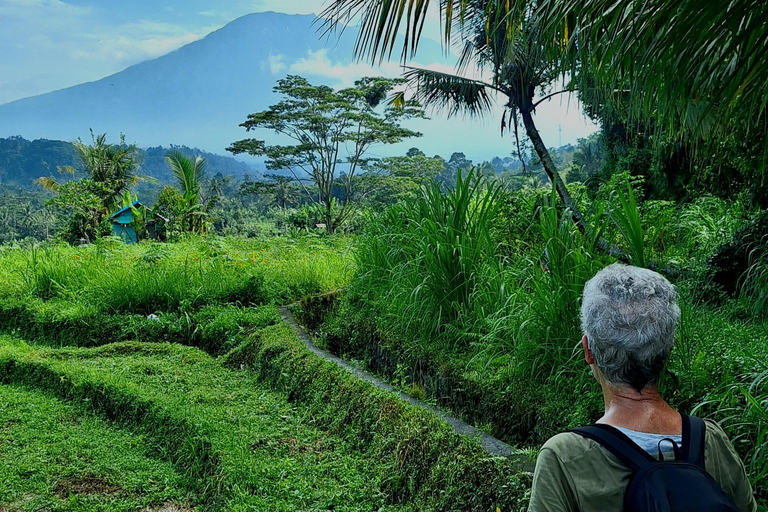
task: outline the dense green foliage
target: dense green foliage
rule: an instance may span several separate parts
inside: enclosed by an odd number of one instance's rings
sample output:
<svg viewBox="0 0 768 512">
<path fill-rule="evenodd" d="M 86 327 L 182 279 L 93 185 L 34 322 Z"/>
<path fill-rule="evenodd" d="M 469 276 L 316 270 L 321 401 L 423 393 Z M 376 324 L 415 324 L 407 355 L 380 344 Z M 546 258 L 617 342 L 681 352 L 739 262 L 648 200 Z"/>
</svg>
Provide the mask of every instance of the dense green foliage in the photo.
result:
<svg viewBox="0 0 768 512">
<path fill-rule="evenodd" d="M 77 151 L 71 143 L 67 142 L 42 139 L 30 141 L 19 136 L 0 139 L 0 181 L 4 185 L 13 184 L 27 187 L 32 186 L 33 181 L 43 175 L 55 172 L 58 167 L 78 165 Z"/>
<path fill-rule="evenodd" d="M 706 196 L 691 205 L 638 200 L 635 189 L 618 177 L 599 188 L 593 200 L 585 187 L 573 186 L 573 196 L 589 206 L 592 225 L 581 235 L 569 214 L 556 205 L 556 197 L 531 188 L 494 199 L 494 218 L 474 227 L 467 212 L 480 212 L 494 189 L 480 187 L 471 191 L 468 211 L 461 193 L 470 180 L 459 182 L 454 193 L 443 195 L 424 191 L 423 199 L 390 207 L 371 223 L 357 250 L 357 273 L 325 325 L 315 325 L 328 348 L 364 364 L 410 389 L 429 396 L 508 442 L 540 443 L 564 428 L 596 420 L 602 403 L 598 389 L 580 352 L 579 302 L 585 281 L 614 259 L 597 250 L 597 233 L 622 249 L 637 264 L 659 263 L 666 267 L 687 269 L 677 280 L 683 314 L 678 340 L 663 385 L 671 404 L 687 412 L 702 406 L 708 415 L 723 421 L 748 465 L 757 494 L 766 500 L 768 490 L 762 468 L 766 463 L 764 399 L 768 396 L 762 360 L 768 355 L 768 323 L 751 315 L 756 304 L 755 288 L 744 288 L 734 300 L 710 284 L 708 259 L 720 241 L 734 235 L 745 219 L 744 207 Z M 461 227 L 461 235 L 451 235 L 457 218 L 471 221 Z M 755 265 L 755 283 L 766 275 Z M 448 288 L 433 287 L 446 282 Z"/>
<path fill-rule="evenodd" d="M 138 172 L 144 179 L 130 190 L 149 211 L 147 219 L 156 213 L 168 219 L 162 232 L 173 241 L 189 229 L 191 217 L 202 221 L 206 229 L 221 235 L 239 235 L 248 237 L 316 230 L 315 226 L 325 222 L 327 212 L 308 198 L 307 191 L 314 197 L 318 192 L 315 186 L 305 182 L 302 187 L 290 174 L 269 174 L 255 178 L 249 175 L 247 166 L 232 159 L 173 145 L 170 152 L 162 148 L 148 148 L 137 159 L 142 164 Z M 57 197 L 39 187 L 29 189 L 4 182 L 0 187 L 0 242 L 29 239 L 46 240 L 57 238 L 77 244 L 81 239 L 94 240 L 112 231 L 108 222 L 98 222 L 100 203 L 93 185 L 59 178 L 61 194 Z M 366 211 L 415 197 L 422 183 L 433 180 L 452 188 L 459 171 L 466 173 L 474 164 L 462 152 L 454 152 L 447 160 L 437 155 L 429 158 L 417 148 L 411 148 L 405 156 L 363 159 L 360 171 L 351 180 L 350 195 L 344 190 L 345 175 L 332 186 L 332 212 L 337 216 L 341 211 L 340 206 L 345 197 L 349 199 L 350 208 L 341 229 L 346 232 L 358 231 L 364 223 Z M 527 148 L 520 158 L 497 157 L 476 166 L 487 179 L 496 179 L 505 190 L 518 190 L 525 186 L 542 186 L 547 179 L 541 163 Z M 179 183 L 165 157 L 177 153 L 185 158 L 204 158 L 208 170 L 198 180 L 200 206 L 193 208 L 184 200 L 184 186 Z M 558 168 L 567 170 L 566 178 L 582 180 L 579 165 L 572 165 L 573 157 L 586 142 L 582 142 L 577 146 L 568 145 L 548 151 Z M 36 141 L 32 143 L 18 139 L 21 146 L 3 150 L 0 143 L 0 158 L 14 159 L 27 153 L 36 154 L 31 147 L 54 141 Z M 58 160 L 53 152 L 41 150 L 39 157 L 55 162 L 58 167 L 74 166 L 76 178 L 84 176 L 76 157 L 71 160 Z M 36 166 L 35 176 L 50 172 L 50 168 Z M 144 226 L 139 223 L 135 226 L 141 237 L 145 234 Z"/>
</svg>

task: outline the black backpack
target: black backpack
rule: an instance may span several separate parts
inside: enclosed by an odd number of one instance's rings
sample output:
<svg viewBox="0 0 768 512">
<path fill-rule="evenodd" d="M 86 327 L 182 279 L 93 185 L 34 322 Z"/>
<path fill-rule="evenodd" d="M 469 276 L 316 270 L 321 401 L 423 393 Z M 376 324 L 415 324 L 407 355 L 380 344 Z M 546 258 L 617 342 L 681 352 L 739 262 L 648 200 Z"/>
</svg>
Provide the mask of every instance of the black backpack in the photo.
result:
<svg viewBox="0 0 768 512">
<path fill-rule="evenodd" d="M 625 493 L 623 511 L 628 512 L 670 511 L 738 512 L 737 506 L 705 469 L 704 458 L 705 423 L 700 419 L 682 414 L 682 449 L 671 440 L 675 455 L 675 461 L 664 461 L 660 447 L 658 461 L 616 428 L 602 424 L 595 424 L 570 430 L 573 432 L 597 442 L 614 455 L 633 472 Z"/>
</svg>

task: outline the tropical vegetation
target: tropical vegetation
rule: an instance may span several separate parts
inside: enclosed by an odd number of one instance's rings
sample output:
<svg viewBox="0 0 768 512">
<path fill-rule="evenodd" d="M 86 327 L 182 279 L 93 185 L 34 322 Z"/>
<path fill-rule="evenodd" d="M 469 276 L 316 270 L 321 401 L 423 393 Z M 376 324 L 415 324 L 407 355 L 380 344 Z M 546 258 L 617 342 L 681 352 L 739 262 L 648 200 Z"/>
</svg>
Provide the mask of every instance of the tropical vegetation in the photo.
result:
<svg viewBox="0 0 768 512">
<path fill-rule="evenodd" d="M 677 286 L 682 314 L 676 342 L 660 386 L 674 408 L 719 420 L 744 462 L 760 506 L 768 506 L 768 199 L 766 171 L 764 4 L 751 1 L 624 2 L 543 0 L 332 0 L 323 15 L 327 32 L 359 23 L 356 57 L 379 59 L 415 56 L 430 8 L 439 7 L 443 44 L 459 49 L 455 73 L 408 67 L 403 79 L 365 78 L 340 91 L 289 74 L 274 87 L 281 99 L 269 109 L 248 115 L 242 128 L 278 132 L 272 143 L 258 137 L 234 142 L 229 151 L 265 158 L 268 175 L 226 173 L 215 158 L 192 151 L 163 151 L 162 180 L 136 181 L 147 174 L 139 149 L 95 135 L 91 145 L 10 140 L 7 158 L 0 151 L 0 179 L 9 180 L 4 165 L 42 161 L 57 162 L 65 178 L 42 177 L 36 190 L 6 185 L 0 198 L 0 411 L 14 420 L 0 424 L 1 510 L 65 509 L 401 509 L 523 510 L 530 487 L 529 460 L 552 434 L 599 418 L 604 403 L 580 351 L 579 305 L 585 281 L 616 260 L 661 271 Z M 473 163 L 459 147 L 431 158 L 415 147 L 400 156 L 374 156 L 370 146 L 395 143 L 419 135 L 403 125 L 435 106 L 455 115 L 486 116 L 501 101 L 499 157 Z M 553 96 L 573 92 L 601 130 L 573 145 L 553 148 L 540 136 L 535 107 Z M 129 246 L 109 233 L 108 216 L 140 195 L 154 186 L 145 203 L 167 226 L 167 241 L 147 240 Z M 515 447 L 511 458 L 491 456 L 474 440 L 457 435 L 441 418 L 357 377 L 364 370 Z M 352 373 L 316 356 L 283 320 L 288 306 L 321 347 L 347 362 Z M 35 158 L 19 159 L 20 148 L 34 149 Z"/>
</svg>

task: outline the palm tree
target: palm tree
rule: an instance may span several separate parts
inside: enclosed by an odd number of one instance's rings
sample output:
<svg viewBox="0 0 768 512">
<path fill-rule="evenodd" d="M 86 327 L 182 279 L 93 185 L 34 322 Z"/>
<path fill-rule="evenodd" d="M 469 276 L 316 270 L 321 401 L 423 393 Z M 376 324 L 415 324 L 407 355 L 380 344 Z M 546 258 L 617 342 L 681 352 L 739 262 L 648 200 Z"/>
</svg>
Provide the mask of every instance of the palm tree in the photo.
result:
<svg viewBox="0 0 768 512">
<path fill-rule="evenodd" d="M 462 113 L 477 117 L 483 116 L 491 110 L 493 93 L 502 96 L 507 110 L 501 118 L 501 135 L 508 126 L 514 131 L 519 155 L 520 149 L 518 129 L 520 120 L 547 174 L 565 205 L 571 212 L 574 221 L 582 232 L 586 229 L 583 214 L 571 197 L 549 152 L 539 133 L 533 118 L 536 107 L 551 97 L 566 91 L 557 91 L 535 100 L 536 93 L 550 86 L 559 74 L 559 70 L 546 55 L 542 44 L 537 20 L 532 16 L 527 17 L 522 24 L 514 27 L 502 27 L 490 33 L 486 30 L 489 20 L 505 20 L 508 10 L 495 11 L 496 5 L 493 0 L 473 0 L 465 5 L 474 13 L 484 13 L 471 20 L 465 19 L 462 35 L 464 46 L 455 74 L 439 72 L 420 68 L 407 68 L 406 77 L 416 88 L 416 99 L 425 105 L 446 109 L 450 115 Z M 482 70 L 490 73 L 489 80 L 470 79 L 461 75 L 472 61 Z M 514 30 L 517 34 L 512 39 L 508 37 L 508 30 Z"/>
<path fill-rule="evenodd" d="M 647 5 L 643 2 L 607 2 L 603 0 L 584 0 L 576 3 L 560 0 L 544 0 L 540 10 L 550 21 L 547 31 L 554 36 L 568 34 L 568 53 L 571 64 L 590 63 L 590 70 L 604 85 L 629 90 L 633 110 L 639 115 L 654 118 L 668 128 L 688 128 L 696 135 L 706 129 L 704 122 L 707 115 L 716 112 L 722 126 L 735 119 L 752 121 L 766 112 L 768 101 L 768 50 L 765 45 L 768 38 L 768 3 L 761 0 L 667 0 Z"/>
<path fill-rule="evenodd" d="M 593 176 L 599 172 L 602 167 L 604 159 L 600 143 L 593 140 L 580 139 L 580 143 L 573 155 L 573 163 L 589 177 Z"/>
<path fill-rule="evenodd" d="M 207 219 L 210 208 L 215 204 L 215 195 L 205 200 L 202 195 L 201 180 L 207 168 L 207 163 L 205 159 L 199 156 L 193 159 L 176 150 L 168 153 L 165 159 L 176 179 L 178 188 L 181 195 L 180 200 L 180 223 L 183 230 L 195 233 L 203 233 L 207 231 L 208 227 Z"/>
<path fill-rule="evenodd" d="M 120 205 L 124 194 L 130 186 L 135 185 L 144 178 L 138 175 L 140 155 L 140 150 L 134 145 L 126 145 L 125 138 L 122 134 L 119 144 L 109 144 L 106 140 L 106 133 L 96 136 L 91 131 L 92 145 L 87 145 L 81 140 L 73 141 L 73 146 L 76 150 L 86 178 L 92 181 L 94 192 L 100 199 L 104 208 L 104 213 L 112 212 Z M 48 190 L 57 191 L 61 185 L 54 177 L 40 177 L 36 182 Z M 60 173 L 74 176 L 76 172 L 72 166 L 66 166 L 59 169 Z"/>
</svg>

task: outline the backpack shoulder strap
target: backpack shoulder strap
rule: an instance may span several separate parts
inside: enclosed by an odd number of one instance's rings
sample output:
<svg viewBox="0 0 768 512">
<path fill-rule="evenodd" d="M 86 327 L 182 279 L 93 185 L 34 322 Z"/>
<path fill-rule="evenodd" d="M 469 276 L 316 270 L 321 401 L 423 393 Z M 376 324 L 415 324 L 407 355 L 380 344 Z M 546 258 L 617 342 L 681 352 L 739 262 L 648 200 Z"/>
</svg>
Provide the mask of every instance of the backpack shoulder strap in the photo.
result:
<svg viewBox="0 0 768 512">
<path fill-rule="evenodd" d="M 653 457 L 638 446 L 622 432 L 608 425 L 602 424 L 594 424 L 588 426 L 580 427 L 569 430 L 569 431 L 598 442 L 602 446 L 610 452 L 635 473 L 637 473 L 656 461 Z"/>
<path fill-rule="evenodd" d="M 682 421 L 682 459 L 699 467 L 705 470 L 704 453 L 706 426 L 703 420 L 681 413 Z"/>
</svg>

